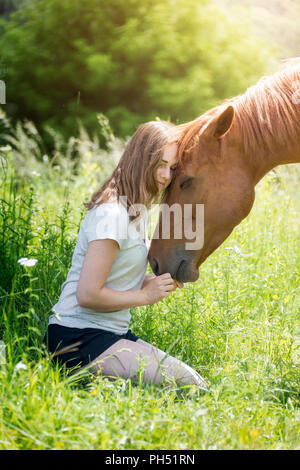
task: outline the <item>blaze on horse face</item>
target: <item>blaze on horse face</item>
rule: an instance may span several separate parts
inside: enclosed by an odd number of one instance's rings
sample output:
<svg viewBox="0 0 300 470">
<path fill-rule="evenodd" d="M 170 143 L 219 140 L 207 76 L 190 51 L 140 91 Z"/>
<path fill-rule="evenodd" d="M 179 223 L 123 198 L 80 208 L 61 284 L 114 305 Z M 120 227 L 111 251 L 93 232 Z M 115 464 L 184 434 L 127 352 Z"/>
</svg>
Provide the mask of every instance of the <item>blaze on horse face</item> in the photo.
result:
<svg viewBox="0 0 300 470">
<path fill-rule="evenodd" d="M 175 239 L 174 234 L 174 220 L 170 219 L 170 239 L 154 238 L 151 243 L 149 254 L 149 259 L 153 272 L 158 275 L 169 272 L 174 279 L 183 282 L 195 282 L 199 276 L 199 267 L 212 252 L 229 236 L 233 229 L 251 210 L 254 200 L 254 183 L 249 170 L 248 162 L 243 158 L 241 144 L 234 136 L 231 128 L 234 118 L 234 108 L 230 106 L 222 106 L 202 115 L 197 122 L 197 130 L 196 143 L 190 152 L 186 152 L 170 186 L 164 203 L 170 207 L 174 204 L 180 204 L 182 216 L 181 224 L 190 223 L 194 233 L 202 229 L 203 242 L 202 246 L 196 249 L 188 249 L 186 244 L 194 241 L 190 238 L 186 240 L 183 229 L 181 239 Z M 204 209 L 204 223 L 200 228 L 196 217 L 197 211 L 197 204 L 202 204 Z M 190 220 L 186 220 L 185 204 L 192 204 L 192 210 L 189 216 Z M 162 215 L 161 213 L 155 233 L 161 233 Z"/>
</svg>

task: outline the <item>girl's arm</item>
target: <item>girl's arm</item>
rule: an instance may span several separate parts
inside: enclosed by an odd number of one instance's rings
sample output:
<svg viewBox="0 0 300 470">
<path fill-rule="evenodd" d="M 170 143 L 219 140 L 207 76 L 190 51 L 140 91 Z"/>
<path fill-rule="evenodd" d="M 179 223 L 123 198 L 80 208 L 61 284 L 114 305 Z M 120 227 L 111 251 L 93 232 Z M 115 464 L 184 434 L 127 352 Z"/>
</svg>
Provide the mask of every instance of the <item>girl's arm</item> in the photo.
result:
<svg viewBox="0 0 300 470">
<path fill-rule="evenodd" d="M 97 311 L 110 312 L 139 306 L 152 304 L 169 295 L 171 291 L 175 290 L 177 286 L 175 282 L 168 273 L 159 276 L 149 275 L 153 277 L 143 284 L 142 289 L 134 291 L 130 290 L 126 291 L 121 291 L 104 287 L 106 281 L 114 261 L 119 251 L 119 245 L 115 240 L 109 239 L 102 239 L 90 242 L 86 253 L 81 272 L 76 294 L 78 304 L 83 307 Z"/>
</svg>

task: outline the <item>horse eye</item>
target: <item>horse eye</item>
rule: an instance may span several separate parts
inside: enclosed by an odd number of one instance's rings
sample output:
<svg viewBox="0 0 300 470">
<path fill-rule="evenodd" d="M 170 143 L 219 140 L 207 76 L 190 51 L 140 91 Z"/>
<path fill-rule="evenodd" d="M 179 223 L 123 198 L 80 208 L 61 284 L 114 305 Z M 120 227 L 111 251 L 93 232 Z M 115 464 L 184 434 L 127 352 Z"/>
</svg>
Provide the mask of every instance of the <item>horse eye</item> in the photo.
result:
<svg viewBox="0 0 300 470">
<path fill-rule="evenodd" d="M 193 179 L 192 177 L 188 177 L 184 178 L 182 182 L 180 184 L 180 189 L 184 189 L 188 187 L 191 183 Z"/>
</svg>

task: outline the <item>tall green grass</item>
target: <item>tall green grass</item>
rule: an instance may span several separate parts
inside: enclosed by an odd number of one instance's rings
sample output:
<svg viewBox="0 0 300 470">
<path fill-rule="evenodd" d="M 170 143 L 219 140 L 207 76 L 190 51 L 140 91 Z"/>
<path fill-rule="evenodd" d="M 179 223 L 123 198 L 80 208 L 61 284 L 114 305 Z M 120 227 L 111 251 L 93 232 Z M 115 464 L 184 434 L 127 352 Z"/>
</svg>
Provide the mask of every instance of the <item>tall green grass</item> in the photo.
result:
<svg viewBox="0 0 300 470">
<path fill-rule="evenodd" d="M 84 213 L 82 204 L 112 169 L 119 157 L 124 144 L 107 132 L 107 146 L 105 150 L 82 131 L 78 139 L 63 145 L 57 137 L 56 148 L 57 157 L 43 155 L 38 135 L 27 130 L 33 124 L 27 123 L 27 128 L 21 125 L 9 143 L 1 149 L 0 231 L 0 337 L 6 346 L 6 360 L 0 366 L 0 449 L 299 449 L 299 257 L 299 170 L 294 166 L 278 168 L 266 176 L 258 185 L 256 202 L 250 216 L 238 226 L 230 237 L 201 267 L 199 281 L 187 285 L 155 305 L 132 309 L 132 330 L 143 338 L 190 364 L 210 383 L 210 390 L 204 393 L 192 387 L 177 388 L 174 383 L 166 387 L 120 380 L 111 382 L 101 377 L 69 376 L 52 364 L 42 346 L 42 340 L 52 305 L 56 302 L 69 268 L 78 230 Z M 33 267 L 19 265 L 18 260 L 23 257 L 38 259 Z M 73 152 L 65 150 L 73 145 Z M 151 231 L 155 222 L 153 215 Z"/>
</svg>

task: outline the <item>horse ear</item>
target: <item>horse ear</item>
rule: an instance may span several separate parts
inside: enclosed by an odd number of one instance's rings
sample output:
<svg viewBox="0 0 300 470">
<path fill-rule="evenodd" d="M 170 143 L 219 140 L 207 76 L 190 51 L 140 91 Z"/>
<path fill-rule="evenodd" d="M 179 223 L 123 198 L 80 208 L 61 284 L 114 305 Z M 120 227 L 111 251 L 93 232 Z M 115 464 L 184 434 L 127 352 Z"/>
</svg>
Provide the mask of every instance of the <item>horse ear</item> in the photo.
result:
<svg viewBox="0 0 300 470">
<path fill-rule="evenodd" d="M 208 135 L 217 139 L 223 136 L 230 128 L 232 124 L 234 116 L 234 108 L 230 105 L 223 109 L 218 115 L 211 119 L 206 128 L 204 132 Z"/>
<path fill-rule="evenodd" d="M 234 116 L 234 109 L 232 106 L 228 106 L 218 117 L 217 119 L 216 128 L 214 133 L 214 137 L 218 138 L 224 135 L 230 128 L 232 124 Z"/>
</svg>

